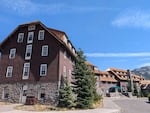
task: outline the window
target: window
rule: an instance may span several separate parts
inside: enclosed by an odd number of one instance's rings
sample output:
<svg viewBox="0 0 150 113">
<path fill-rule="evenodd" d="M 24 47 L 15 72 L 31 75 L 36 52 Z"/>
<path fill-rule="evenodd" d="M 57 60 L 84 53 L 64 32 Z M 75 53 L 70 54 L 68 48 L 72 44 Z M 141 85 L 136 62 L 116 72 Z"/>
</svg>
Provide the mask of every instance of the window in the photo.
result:
<svg viewBox="0 0 150 113">
<path fill-rule="evenodd" d="M 67 75 L 66 70 L 66 66 L 64 66 L 63 71 L 63 76 L 66 77 Z"/>
<path fill-rule="evenodd" d="M 28 32 L 28 36 L 27 43 L 32 43 L 33 42 L 34 32 Z"/>
<path fill-rule="evenodd" d="M 42 45 L 42 54 L 41 52 L 42 56 L 48 56 L 48 45 L 44 45 L 43 47 Z"/>
<path fill-rule="evenodd" d="M 64 59 L 68 58 L 67 57 L 67 54 L 65 50 L 64 52 Z"/>
<path fill-rule="evenodd" d="M 24 63 L 23 76 L 22 80 L 23 79 L 28 79 L 29 77 L 30 65 L 30 63 Z"/>
<path fill-rule="evenodd" d="M 45 88 L 44 90 L 43 88 L 39 90 L 38 93 L 38 100 L 44 100 L 46 96 L 45 92 Z"/>
<path fill-rule="evenodd" d="M 44 40 L 44 35 L 45 31 L 44 30 L 40 30 L 38 36 L 38 40 Z"/>
<path fill-rule="evenodd" d="M 31 59 L 32 49 L 32 45 L 28 45 L 26 46 L 26 50 L 25 59 L 27 60 Z"/>
<path fill-rule="evenodd" d="M 46 76 L 47 72 L 47 64 L 41 64 L 40 69 L 40 76 Z"/>
<path fill-rule="evenodd" d="M 35 30 L 36 26 L 35 25 L 31 25 L 29 26 L 28 27 L 28 31 L 33 30 Z"/>
<path fill-rule="evenodd" d="M 7 68 L 6 77 L 12 77 L 13 66 L 12 68 L 12 66 L 8 66 Z"/>
<path fill-rule="evenodd" d="M 41 99 L 45 99 L 45 93 L 41 93 L 40 96 Z"/>
<path fill-rule="evenodd" d="M 2 99 L 8 99 L 9 97 L 9 91 L 8 87 L 4 87 L 3 90 L 2 95 Z"/>
<path fill-rule="evenodd" d="M 24 34 L 25 33 L 19 33 L 18 36 L 17 42 L 19 43 L 23 42 Z"/>
<path fill-rule="evenodd" d="M 11 49 L 10 50 L 9 59 L 11 59 L 15 58 L 16 50 L 15 48 Z"/>
</svg>

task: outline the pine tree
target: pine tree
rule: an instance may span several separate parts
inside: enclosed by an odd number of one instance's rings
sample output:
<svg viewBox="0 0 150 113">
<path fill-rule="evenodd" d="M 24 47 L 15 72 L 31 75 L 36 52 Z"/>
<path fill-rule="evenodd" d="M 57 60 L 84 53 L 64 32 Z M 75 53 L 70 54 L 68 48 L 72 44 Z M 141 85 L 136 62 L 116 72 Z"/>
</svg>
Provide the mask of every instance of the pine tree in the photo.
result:
<svg viewBox="0 0 150 113">
<path fill-rule="evenodd" d="M 96 78 L 92 69 L 89 67 L 88 71 L 88 75 L 90 75 L 90 79 L 92 83 L 91 82 L 93 93 L 93 98 L 95 103 L 100 101 L 102 98 L 102 96 L 97 93 L 96 84 Z"/>
<path fill-rule="evenodd" d="M 62 87 L 60 88 L 59 92 L 59 96 L 58 107 L 69 108 L 69 109 L 73 107 L 74 106 L 74 102 L 72 89 L 69 82 L 68 82 L 67 78 L 64 78 Z"/>
<path fill-rule="evenodd" d="M 77 56 L 74 68 L 74 74 L 73 72 L 74 78 L 74 83 L 73 81 L 74 88 L 74 92 L 76 95 L 76 107 L 79 108 L 85 109 L 86 108 L 91 108 L 93 104 L 94 97 L 93 92 L 93 84 L 90 76 L 91 76 L 89 72 L 88 67 L 85 63 L 86 59 L 84 55 L 83 56 L 83 51 L 81 49 L 77 52 Z"/>
</svg>

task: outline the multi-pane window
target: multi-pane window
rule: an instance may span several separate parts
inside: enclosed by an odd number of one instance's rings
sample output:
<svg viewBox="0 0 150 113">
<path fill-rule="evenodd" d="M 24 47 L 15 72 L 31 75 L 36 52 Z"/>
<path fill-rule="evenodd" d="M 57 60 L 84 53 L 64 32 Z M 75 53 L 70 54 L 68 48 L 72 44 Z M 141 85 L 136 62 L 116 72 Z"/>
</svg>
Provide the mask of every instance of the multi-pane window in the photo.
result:
<svg viewBox="0 0 150 113">
<path fill-rule="evenodd" d="M 35 30 L 36 26 L 35 25 L 32 25 L 28 26 L 28 31 Z"/>
<path fill-rule="evenodd" d="M 40 69 L 40 76 L 46 76 L 47 72 L 47 64 L 41 64 Z"/>
<path fill-rule="evenodd" d="M 26 46 L 26 50 L 25 59 L 27 60 L 31 59 L 32 49 L 32 45 L 28 45 Z"/>
<path fill-rule="evenodd" d="M 24 37 L 24 33 L 19 33 L 18 36 L 17 42 L 19 43 L 23 42 Z"/>
<path fill-rule="evenodd" d="M 30 63 L 24 63 L 23 75 L 22 79 L 28 79 L 29 77 L 30 67 Z"/>
<path fill-rule="evenodd" d="M 9 58 L 11 59 L 15 58 L 16 50 L 15 48 L 11 49 L 10 50 Z"/>
<path fill-rule="evenodd" d="M 28 36 L 27 43 L 32 43 L 33 42 L 34 32 L 28 32 Z"/>
<path fill-rule="evenodd" d="M 8 66 L 7 68 L 6 77 L 12 77 L 13 67 L 12 66 Z"/>
<path fill-rule="evenodd" d="M 44 45 L 43 47 L 42 45 L 42 51 L 41 55 L 44 56 L 48 56 L 48 45 Z"/>
<path fill-rule="evenodd" d="M 44 40 L 44 35 L 45 31 L 43 30 L 39 30 L 38 39 L 39 40 Z"/>
</svg>

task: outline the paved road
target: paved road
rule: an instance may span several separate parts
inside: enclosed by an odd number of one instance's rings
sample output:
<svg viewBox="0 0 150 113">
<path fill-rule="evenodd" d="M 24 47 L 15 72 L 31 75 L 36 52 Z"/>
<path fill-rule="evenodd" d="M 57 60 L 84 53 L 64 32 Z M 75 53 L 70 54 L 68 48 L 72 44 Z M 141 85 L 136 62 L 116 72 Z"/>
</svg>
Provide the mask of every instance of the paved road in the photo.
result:
<svg viewBox="0 0 150 113">
<path fill-rule="evenodd" d="M 0 113 L 12 111 L 14 106 L 15 105 L 0 105 Z"/>
<path fill-rule="evenodd" d="M 150 103 L 147 102 L 149 101 L 145 98 L 146 99 L 128 99 L 114 100 L 115 103 L 120 107 L 121 107 L 121 113 L 150 113 Z"/>
</svg>

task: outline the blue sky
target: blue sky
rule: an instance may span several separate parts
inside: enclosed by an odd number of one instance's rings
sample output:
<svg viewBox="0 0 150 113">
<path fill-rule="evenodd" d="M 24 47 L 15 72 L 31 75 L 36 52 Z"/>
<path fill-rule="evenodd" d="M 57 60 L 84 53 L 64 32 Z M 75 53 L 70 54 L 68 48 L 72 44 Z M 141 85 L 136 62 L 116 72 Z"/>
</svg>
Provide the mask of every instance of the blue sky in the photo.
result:
<svg viewBox="0 0 150 113">
<path fill-rule="evenodd" d="M 49 27 L 64 31 L 72 42 L 76 49 L 81 48 L 86 55 L 88 60 L 95 65 L 101 70 L 104 70 L 110 67 L 113 67 L 125 69 L 132 69 L 147 65 L 150 65 L 150 6 L 150 0 L 75 0 L 77 1 L 71 0 L 0 0 L 0 43 L 20 24 L 32 21 L 39 20 Z"/>
</svg>

